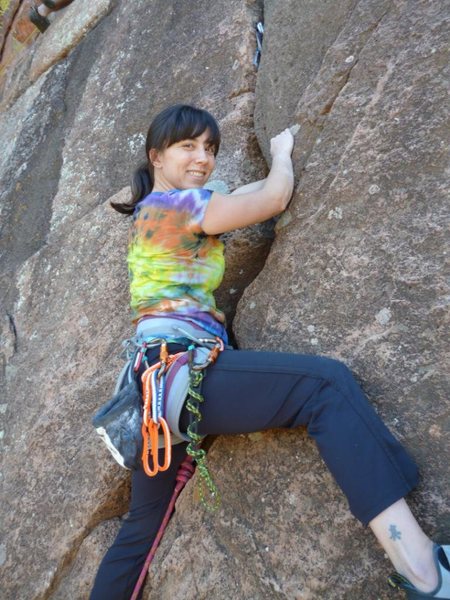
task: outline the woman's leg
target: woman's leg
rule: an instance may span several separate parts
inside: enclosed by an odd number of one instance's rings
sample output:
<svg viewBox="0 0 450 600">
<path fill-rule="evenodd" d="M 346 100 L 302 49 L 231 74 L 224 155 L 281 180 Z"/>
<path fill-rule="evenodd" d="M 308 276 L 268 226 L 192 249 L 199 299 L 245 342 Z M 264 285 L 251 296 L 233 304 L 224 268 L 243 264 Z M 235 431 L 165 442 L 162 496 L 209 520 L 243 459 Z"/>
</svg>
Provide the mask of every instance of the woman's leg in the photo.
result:
<svg viewBox="0 0 450 600">
<path fill-rule="evenodd" d="M 199 425 L 199 434 L 243 433 L 274 428 L 293 428 L 306 425 L 308 433 L 316 442 L 321 456 L 346 496 L 353 514 L 365 525 L 383 511 L 405 495 L 418 483 L 417 467 L 405 450 L 387 429 L 366 399 L 364 394 L 347 367 L 338 361 L 322 357 L 267 352 L 233 351 L 224 350 L 214 365 L 208 368 L 203 384 L 204 403 L 201 408 L 202 419 Z M 185 430 L 189 421 L 189 413 L 184 408 L 180 418 L 180 430 Z"/>
<path fill-rule="evenodd" d="M 390 433 L 369 404 L 348 368 L 340 362 L 321 357 L 262 352 L 224 351 L 214 366 L 209 368 L 203 384 L 204 402 L 199 432 L 203 434 L 242 433 L 270 428 L 306 426 L 309 434 L 315 439 L 322 457 L 348 499 L 351 511 L 364 524 L 369 524 L 398 571 L 424 592 L 433 590 L 437 583 L 437 575 L 432 552 L 433 544 L 420 528 L 402 497 L 417 484 L 417 470 L 413 462 L 399 443 Z M 190 417 L 185 409 L 180 418 L 180 429 L 186 429 Z"/>
<path fill-rule="evenodd" d="M 397 571 L 404 576 L 415 586 L 422 591 L 429 592 L 435 589 L 438 583 L 438 576 L 433 556 L 433 543 L 423 532 L 409 508 L 404 499 L 400 499 L 378 515 L 368 524 L 386 552 Z"/>
<path fill-rule="evenodd" d="M 172 461 L 169 469 L 151 478 L 146 475 L 143 470 L 134 471 L 132 475 L 132 493 L 129 514 L 124 520 L 123 524 L 113 544 L 104 557 L 100 565 L 91 594 L 90 600 L 130 600 L 133 590 L 171 498 L 175 484 L 178 468 L 186 455 L 186 444 L 179 444 L 172 447 Z"/>
</svg>

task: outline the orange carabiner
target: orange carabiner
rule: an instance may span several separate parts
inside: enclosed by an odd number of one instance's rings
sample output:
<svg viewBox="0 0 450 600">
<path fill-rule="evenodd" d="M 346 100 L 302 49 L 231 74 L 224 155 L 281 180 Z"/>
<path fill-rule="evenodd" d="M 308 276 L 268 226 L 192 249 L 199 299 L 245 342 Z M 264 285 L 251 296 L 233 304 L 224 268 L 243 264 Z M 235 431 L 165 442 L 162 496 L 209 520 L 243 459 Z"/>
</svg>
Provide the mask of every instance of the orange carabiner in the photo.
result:
<svg viewBox="0 0 450 600">
<path fill-rule="evenodd" d="M 150 477 L 154 476 L 159 472 L 165 471 L 169 468 L 171 461 L 171 433 L 167 421 L 161 416 L 158 422 L 153 421 L 152 408 L 152 389 L 151 380 L 153 372 L 157 369 L 159 373 L 165 373 L 174 362 L 184 354 L 183 352 L 168 356 L 167 345 L 164 341 L 161 345 L 160 358 L 159 362 L 146 369 L 141 378 L 143 391 L 143 420 L 141 430 L 143 439 L 142 460 L 144 471 Z M 160 433 L 162 437 L 164 453 L 164 459 L 162 464 L 159 464 L 159 437 Z"/>
<path fill-rule="evenodd" d="M 143 423 L 142 428 L 143 442 L 143 449 L 142 460 L 145 473 L 150 477 L 154 476 L 159 472 L 165 471 L 169 468 L 171 461 L 171 442 L 170 431 L 167 423 L 164 418 L 160 418 L 160 422 L 157 423 L 151 419 L 147 426 Z M 159 430 L 161 427 L 164 443 L 164 459 L 163 464 L 159 464 Z M 148 461 L 151 454 L 151 467 Z"/>
<path fill-rule="evenodd" d="M 170 465 L 171 461 L 171 450 L 172 446 L 171 439 L 171 433 L 167 421 L 161 416 L 160 421 L 164 443 L 164 460 L 163 465 L 160 469 L 160 471 L 164 471 L 168 469 Z"/>
</svg>

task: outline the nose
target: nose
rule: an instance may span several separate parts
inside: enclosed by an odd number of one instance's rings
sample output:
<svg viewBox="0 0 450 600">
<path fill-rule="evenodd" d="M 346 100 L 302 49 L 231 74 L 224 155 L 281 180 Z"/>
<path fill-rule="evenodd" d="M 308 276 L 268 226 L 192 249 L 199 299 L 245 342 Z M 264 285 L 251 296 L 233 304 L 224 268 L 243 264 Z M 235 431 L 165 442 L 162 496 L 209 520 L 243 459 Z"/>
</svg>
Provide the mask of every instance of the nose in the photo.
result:
<svg viewBox="0 0 450 600">
<path fill-rule="evenodd" d="M 205 148 L 200 146 L 197 150 L 195 160 L 199 163 L 206 163 L 208 160 L 208 154 Z"/>
</svg>

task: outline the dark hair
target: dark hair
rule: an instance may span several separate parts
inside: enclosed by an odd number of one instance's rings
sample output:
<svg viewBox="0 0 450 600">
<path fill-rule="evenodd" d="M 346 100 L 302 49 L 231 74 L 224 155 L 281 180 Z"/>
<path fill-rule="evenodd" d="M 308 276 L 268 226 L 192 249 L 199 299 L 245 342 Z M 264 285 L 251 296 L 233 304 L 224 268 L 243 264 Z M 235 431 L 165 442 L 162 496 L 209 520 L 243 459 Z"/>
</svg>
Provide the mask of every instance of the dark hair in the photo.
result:
<svg viewBox="0 0 450 600">
<path fill-rule="evenodd" d="M 218 125 L 214 118 L 208 111 L 188 105 L 178 104 L 167 108 L 160 112 L 153 120 L 148 131 L 145 145 L 146 161 L 139 166 L 132 176 L 131 185 L 132 196 L 130 202 L 121 204 L 110 201 L 111 206 L 120 213 L 129 215 L 133 214 L 136 204 L 143 198 L 151 192 L 154 184 L 153 168 L 149 160 L 149 153 L 151 149 L 162 150 L 182 140 L 196 138 L 208 130 L 210 134 L 209 142 L 214 148 L 214 154 L 217 155 L 220 143 L 220 133 Z"/>
</svg>

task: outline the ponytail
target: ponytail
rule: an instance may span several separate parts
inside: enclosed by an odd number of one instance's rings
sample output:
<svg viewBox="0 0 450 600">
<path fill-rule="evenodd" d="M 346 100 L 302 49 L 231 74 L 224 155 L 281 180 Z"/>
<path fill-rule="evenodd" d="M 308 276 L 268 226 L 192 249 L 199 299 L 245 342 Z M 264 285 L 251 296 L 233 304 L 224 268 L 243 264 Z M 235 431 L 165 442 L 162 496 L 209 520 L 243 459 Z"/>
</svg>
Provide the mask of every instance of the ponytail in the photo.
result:
<svg viewBox="0 0 450 600">
<path fill-rule="evenodd" d="M 152 175 L 149 170 L 149 164 L 147 162 L 141 164 L 137 170 L 133 174 L 131 182 L 131 200 L 127 203 L 120 203 L 110 202 L 111 207 L 122 214 L 133 215 L 136 204 L 146 196 L 151 193 L 154 184 Z"/>
</svg>

